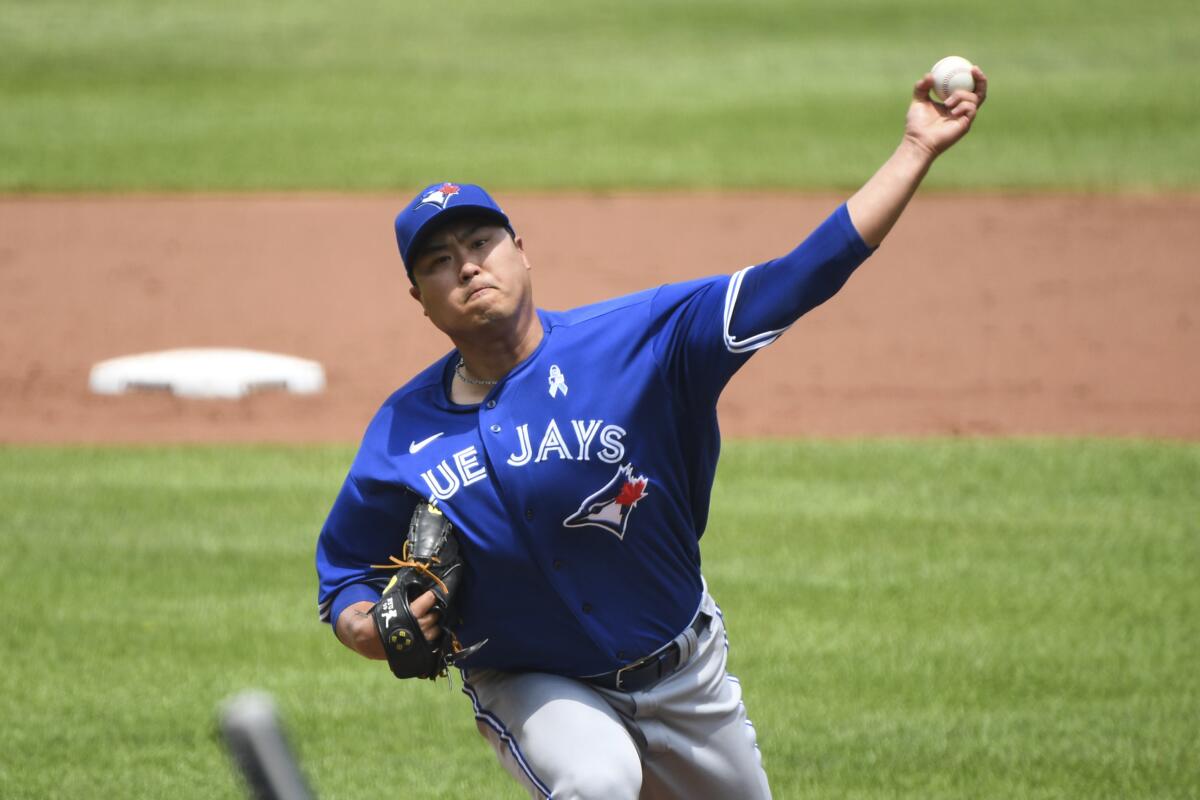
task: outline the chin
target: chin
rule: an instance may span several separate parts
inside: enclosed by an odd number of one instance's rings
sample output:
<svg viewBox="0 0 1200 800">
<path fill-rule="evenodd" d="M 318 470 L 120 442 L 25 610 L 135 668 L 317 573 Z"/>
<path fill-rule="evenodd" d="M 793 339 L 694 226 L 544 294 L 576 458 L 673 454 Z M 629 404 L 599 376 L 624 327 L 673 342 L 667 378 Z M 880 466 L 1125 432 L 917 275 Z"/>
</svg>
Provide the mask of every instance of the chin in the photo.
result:
<svg viewBox="0 0 1200 800">
<path fill-rule="evenodd" d="M 506 309 L 495 307 L 482 310 L 478 315 L 481 321 L 487 324 L 493 324 L 500 323 L 511 320 L 515 316 L 510 309 Z"/>
</svg>

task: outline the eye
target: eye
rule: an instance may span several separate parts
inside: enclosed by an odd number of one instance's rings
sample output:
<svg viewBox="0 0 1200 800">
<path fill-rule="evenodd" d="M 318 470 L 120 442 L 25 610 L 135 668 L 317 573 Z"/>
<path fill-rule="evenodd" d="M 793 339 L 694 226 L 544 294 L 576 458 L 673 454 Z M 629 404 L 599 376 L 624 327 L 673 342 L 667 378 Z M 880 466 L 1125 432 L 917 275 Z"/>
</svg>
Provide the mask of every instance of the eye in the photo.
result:
<svg viewBox="0 0 1200 800">
<path fill-rule="evenodd" d="M 472 245 L 473 249 L 478 249 L 486 245 L 489 239 L 485 237 L 486 238 L 480 238 L 474 241 Z"/>
<path fill-rule="evenodd" d="M 443 254 L 434 256 L 420 260 L 413 271 L 418 274 L 427 275 L 432 273 L 450 260 L 448 255 Z"/>
</svg>

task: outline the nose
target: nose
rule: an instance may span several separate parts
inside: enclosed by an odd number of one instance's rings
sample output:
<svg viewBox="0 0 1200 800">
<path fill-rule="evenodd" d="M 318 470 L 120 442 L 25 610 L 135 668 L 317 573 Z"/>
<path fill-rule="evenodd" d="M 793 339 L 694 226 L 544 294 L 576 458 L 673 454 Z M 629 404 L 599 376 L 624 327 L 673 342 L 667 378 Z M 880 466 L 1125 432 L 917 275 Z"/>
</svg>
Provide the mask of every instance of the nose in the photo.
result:
<svg viewBox="0 0 1200 800">
<path fill-rule="evenodd" d="M 460 282 L 467 283 L 481 271 L 481 267 L 474 255 L 468 255 L 461 261 L 460 272 Z"/>
</svg>

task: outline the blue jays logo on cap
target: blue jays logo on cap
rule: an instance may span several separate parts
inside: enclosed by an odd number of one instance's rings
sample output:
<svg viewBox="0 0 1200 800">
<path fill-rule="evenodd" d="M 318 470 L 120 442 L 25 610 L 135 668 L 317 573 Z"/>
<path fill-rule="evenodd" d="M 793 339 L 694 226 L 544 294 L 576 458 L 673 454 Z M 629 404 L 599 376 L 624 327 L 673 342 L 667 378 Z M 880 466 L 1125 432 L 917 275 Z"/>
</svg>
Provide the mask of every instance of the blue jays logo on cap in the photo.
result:
<svg viewBox="0 0 1200 800">
<path fill-rule="evenodd" d="M 483 188 L 477 185 L 444 181 L 425 187 L 395 218 L 395 232 L 398 246 L 408 274 L 412 279 L 412 257 L 418 252 L 424 236 L 434 229 L 433 222 L 445 222 L 455 217 L 474 213 L 493 219 L 511 232 L 512 228 L 507 215 Z"/>
<path fill-rule="evenodd" d="M 460 192 L 460 187 L 452 183 L 446 182 L 437 187 L 427 190 L 421 197 L 419 205 L 432 204 L 444 209 L 451 199 Z"/>
</svg>

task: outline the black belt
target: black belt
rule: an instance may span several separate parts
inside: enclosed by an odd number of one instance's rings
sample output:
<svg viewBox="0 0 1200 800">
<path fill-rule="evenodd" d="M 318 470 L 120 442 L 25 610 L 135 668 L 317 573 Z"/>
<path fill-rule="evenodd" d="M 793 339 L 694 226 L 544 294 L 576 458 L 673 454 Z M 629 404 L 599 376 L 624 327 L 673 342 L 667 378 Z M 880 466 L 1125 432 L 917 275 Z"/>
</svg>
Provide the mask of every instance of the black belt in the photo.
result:
<svg viewBox="0 0 1200 800">
<path fill-rule="evenodd" d="M 608 689 L 629 692 L 640 691 L 671 675 L 679 668 L 682 654 L 678 642 L 674 641 L 654 653 L 609 673 L 583 678 L 585 682 Z M 689 628 L 699 637 L 711 621 L 710 614 L 699 612 Z"/>
</svg>

